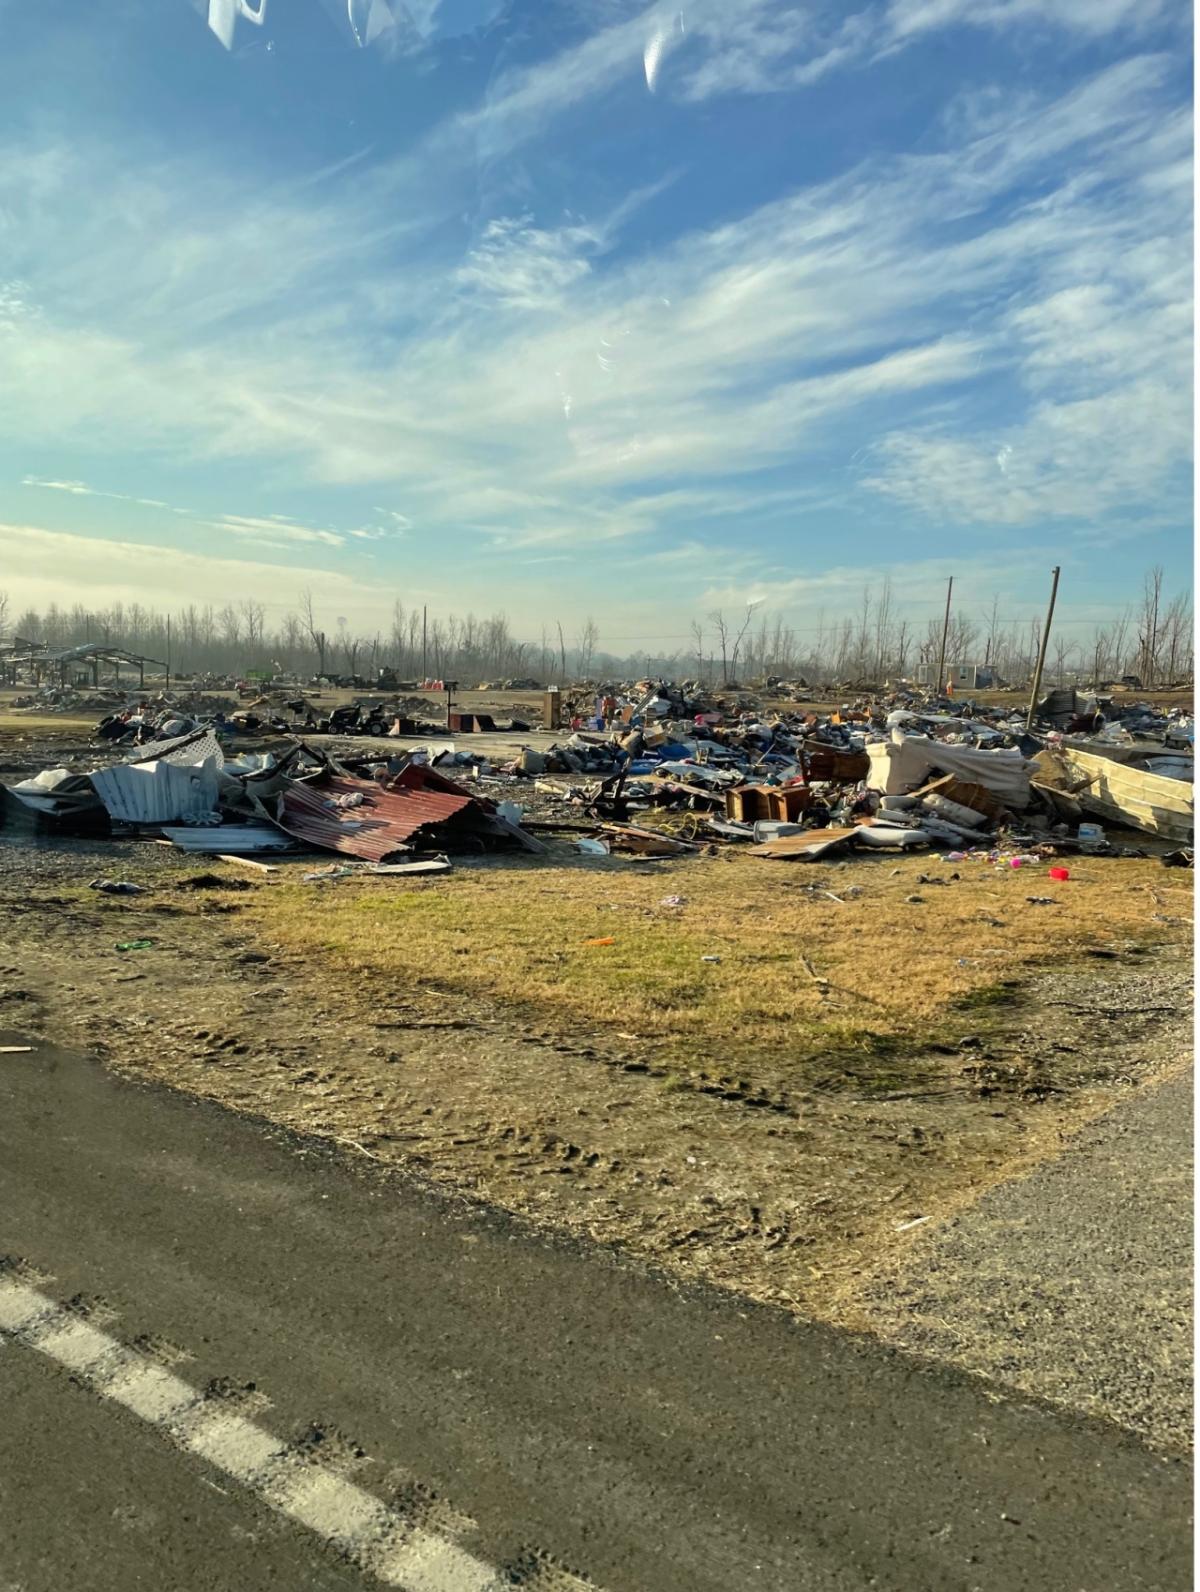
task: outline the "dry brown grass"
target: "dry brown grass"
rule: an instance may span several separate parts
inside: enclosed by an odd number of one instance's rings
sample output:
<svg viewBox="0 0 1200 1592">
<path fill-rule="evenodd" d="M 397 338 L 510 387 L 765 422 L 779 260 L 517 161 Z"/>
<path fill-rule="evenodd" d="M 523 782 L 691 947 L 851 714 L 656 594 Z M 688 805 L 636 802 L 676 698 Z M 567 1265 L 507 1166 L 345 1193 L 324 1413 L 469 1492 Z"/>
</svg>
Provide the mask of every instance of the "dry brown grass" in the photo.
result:
<svg viewBox="0 0 1200 1592">
<path fill-rule="evenodd" d="M 328 886 L 285 884 L 257 894 L 251 913 L 271 938 L 292 950 L 335 955 L 339 967 L 409 987 L 465 993 L 567 1031 L 583 1026 L 654 1037 L 664 1059 L 684 1065 L 699 1047 L 736 1054 L 742 1065 L 878 1054 L 966 1031 L 990 1005 L 1010 1003 L 1009 982 L 1100 948 L 1186 939 L 1191 881 L 1151 859 L 1072 858 L 1068 883 L 1048 879 L 1046 862 L 1018 869 L 981 862 L 943 863 L 936 856 L 856 859 L 840 867 L 769 861 L 731 852 L 654 867 L 522 860 L 501 866 L 467 867 L 430 881 L 350 881 Z M 682 907 L 662 904 L 670 894 L 686 897 Z M 1053 905 L 1030 904 L 1029 896 L 1050 897 Z"/>
<path fill-rule="evenodd" d="M 863 858 L 839 867 L 768 862 L 736 854 L 654 866 L 565 858 L 476 864 L 427 882 L 264 883 L 243 892 L 176 890 L 187 874 L 226 872 L 149 845 L 125 850 L 120 869 L 149 888 L 137 898 L 104 897 L 59 872 L 31 892 L 26 875 L 0 878 L 0 959 L 36 998 L 21 1011 L 60 1039 L 103 1048 L 111 1066 L 352 1147 L 357 1158 L 408 1169 L 548 1227 L 622 1246 L 686 1278 L 701 1278 L 837 1322 L 859 1322 L 858 1291 L 916 1232 L 1060 1150 L 1065 1136 L 1141 1083 L 1183 1063 L 1191 882 L 1153 861 L 1074 861 L 1067 885 L 1048 883 L 1044 870 L 995 873 L 985 865 Z M 113 945 L 143 936 L 155 942 L 142 956 L 123 956 Z M 959 882 L 918 885 L 916 876 L 957 873 Z M 818 883 L 847 898 L 844 907 L 808 890 Z M 1054 895 L 1059 906 L 1028 906 L 1028 894 Z"/>
<path fill-rule="evenodd" d="M 78 715 L 66 714 L 50 714 L 46 715 L 18 712 L 0 713 L 0 735 L 7 739 L 26 734 L 43 734 L 54 731 L 61 731 L 74 733 L 81 729 L 93 727 L 97 720 L 98 713 Z"/>
</svg>

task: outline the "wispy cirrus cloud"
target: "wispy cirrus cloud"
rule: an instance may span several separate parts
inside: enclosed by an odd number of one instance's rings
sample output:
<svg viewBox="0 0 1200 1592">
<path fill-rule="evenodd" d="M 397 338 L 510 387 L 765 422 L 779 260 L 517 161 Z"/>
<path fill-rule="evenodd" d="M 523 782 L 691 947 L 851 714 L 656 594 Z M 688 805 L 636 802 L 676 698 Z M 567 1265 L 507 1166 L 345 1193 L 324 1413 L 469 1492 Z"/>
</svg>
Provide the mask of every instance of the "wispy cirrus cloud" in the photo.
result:
<svg viewBox="0 0 1200 1592">
<path fill-rule="evenodd" d="M 346 534 L 326 528 L 310 527 L 281 516 L 268 517 L 222 514 L 207 522 L 215 528 L 237 536 L 244 536 L 254 539 L 268 538 L 276 546 L 301 543 L 316 544 L 337 548 L 345 546 Z"/>
<path fill-rule="evenodd" d="M 278 514 L 262 516 L 228 513 L 206 516 L 161 500 L 96 488 L 77 480 L 60 480 L 28 476 L 22 479 L 23 486 L 63 492 L 76 497 L 108 499 L 168 512 L 214 530 L 276 548 L 286 548 L 299 544 L 314 544 L 343 549 L 350 539 L 362 541 L 386 541 L 403 534 L 402 515 L 391 516 L 387 510 L 377 511 L 392 518 L 393 524 L 357 527 L 345 530 L 306 525 L 289 516 Z"/>
<path fill-rule="evenodd" d="M 585 226 L 568 226 L 549 231 L 532 225 L 530 216 L 498 218 L 488 223 L 478 244 L 470 252 L 467 262 L 456 271 L 456 281 L 489 297 L 505 307 L 541 310 L 562 298 L 563 293 L 592 270 L 587 255 L 595 250 L 600 240 L 596 231 Z"/>
<path fill-rule="evenodd" d="M 171 505 L 160 500 L 96 489 L 78 480 L 57 480 L 26 476 L 21 479 L 23 486 L 63 492 L 74 496 L 108 498 L 154 508 L 170 509 Z M 186 513 L 186 510 L 172 509 L 176 513 Z"/>
<path fill-rule="evenodd" d="M 896 41 L 910 41 L 921 35 L 953 26 L 998 29 L 1027 25 L 1093 37 L 1120 30 L 1143 31 L 1159 22 L 1167 9 L 1163 0 L 892 0 L 883 17 L 883 29 Z"/>
<path fill-rule="evenodd" d="M 407 516 L 397 511 L 374 505 L 373 512 L 382 516 L 391 522 L 396 534 L 402 534 L 413 527 L 413 521 Z"/>
<path fill-rule="evenodd" d="M 1169 63 L 1146 55 L 1107 68 L 1063 94 L 989 100 L 913 152 L 874 157 L 836 175 L 626 251 L 620 247 L 630 205 L 596 218 L 496 216 L 469 245 L 446 251 L 443 207 L 412 202 L 401 225 L 379 218 L 380 173 L 353 165 L 337 185 L 266 193 L 232 172 L 194 174 L 186 160 L 137 173 L 113 151 L 11 149 L 0 170 L 0 198 L 21 215 L 22 291 L 5 312 L 0 417 L 9 433 L 43 442 L 68 433 L 99 453 L 117 445 L 209 467 L 214 461 L 284 463 L 296 478 L 329 487 L 393 487 L 413 513 L 342 527 L 243 513 L 208 517 L 224 533 L 270 546 L 342 553 L 393 526 L 476 536 L 493 548 L 607 544 L 630 536 L 677 535 L 692 519 L 733 517 L 729 483 L 862 448 L 865 465 L 845 474 L 845 493 L 1010 526 L 1100 500 L 1072 494 L 1071 480 L 1089 475 L 1120 403 L 1136 398 L 1161 415 L 1178 370 L 1147 355 L 1176 348 L 1186 303 L 1186 195 L 1170 174 L 1187 168 L 1186 121 L 1164 115 L 1158 97 Z M 479 113 L 526 131 L 571 103 L 553 72 L 591 93 L 639 32 L 645 12 L 544 65 L 500 78 L 494 102 Z M 687 90 L 685 74 L 714 59 L 731 9 L 709 7 L 659 61 L 660 85 L 705 98 L 719 86 Z M 1160 426 L 1161 444 L 1128 464 L 1106 504 L 1146 501 L 1185 451 L 1177 426 Z M 128 231 L 85 227 L 89 271 L 65 245 L 63 216 L 84 213 L 83 195 L 113 193 L 139 221 Z M 789 22 L 813 61 L 857 43 L 840 20 L 831 33 L 806 13 Z M 983 383 L 1004 396 L 1005 419 L 984 427 L 971 406 Z M 734 8 L 741 29 L 770 11 Z M 995 480 L 1006 489 L 984 513 Z"/>
<path fill-rule="evenodd" d="M 224 604 L 232 593 L 261 595 L 274 615 L 296 606 L 301 588 L 315 586 L 345 613 L 366 616 L 378 597 L 372 585 L 346 572 L 297 564 L 290 565 L 283 589 L 278 566 L 252 558 L 230 557 L 188 549 L 164 542 L 153 543 L 64 532 L 28 522 L 0 522 L 0 544 L 5 584 L 15 603 L 42 607 L 62 600 L 64 591 L 85 591 L 96 607 L 128 602 L 132 591 L 144 605 L 175 609 L 180 602 Z"/>
<path fill-rule="evenodd" d="M 482 106 L 455 121 L 454 128 L 473 132 L 489 160 L 533 138 L 557 118 L 642 76 L 650 92 L 695 103 L 723 96 L 779 93 L 807 87 L 835 74 L 863 68 L 882 57 L 905 50 L 933 34 L 955 28 L 993 31 L 1034 30 L 1081 42 L 1116 33 L 1143 34 L 1171 20 L 1165 0 L 892 0 L 851 9 L 832 3 L 779 4 L 776 0 L 698 0 L 683 9 L 667 2 L 639 9 L 620 8 L 616 19 L 550 57 L 500 75 Z"/>
</svg>

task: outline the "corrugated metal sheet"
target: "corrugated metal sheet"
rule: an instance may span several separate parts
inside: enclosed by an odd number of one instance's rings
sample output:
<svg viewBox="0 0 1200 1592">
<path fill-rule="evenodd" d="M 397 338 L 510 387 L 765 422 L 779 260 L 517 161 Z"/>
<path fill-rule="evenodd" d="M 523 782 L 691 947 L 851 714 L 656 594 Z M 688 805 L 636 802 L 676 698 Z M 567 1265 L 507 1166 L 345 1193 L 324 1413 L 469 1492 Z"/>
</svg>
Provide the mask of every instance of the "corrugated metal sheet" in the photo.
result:
<svg viewBox="0 0 1200 1592">
<path fill-rule="evenodd" d="M 148 744 L 128 761 L 132 764 L 139 764 L 151 761 L 163 761 L 178 766 L 196 765 L 212 760 L 218 770 L 225 764 L 224 754 L 215 732 L 206 727 L 175 738 Z"/>
<path fill-rule="evenodd" d="M 443 823 L 476 801 L 471 794 L 455 790 L 450 781 L 436 781 L 441 788 L 432 790 L 396 785 L 386 790 L 372 782 L 332 776 L 314 783 L 294 783 L 279 794 L 276 817 L 281 828 L 310 844 L 377 862 L 404 846 L 414 833 L 427 826 Z M 362 793 L 363 805 L 343 810 L 328 805 L 333 797 Z"/>
<path fill-rule="evenodd" d="M 163 835 L 181 849 L 192 853 L 245 855 L 265 851 L 289 850 L 294 844 L 291 837 L 265 825 L 235 824 L 197 827 L 164 827 Z"/>
<path fill-rule="evenodd" d="M 217 765 L 210 760 L 197 766 L 177 766 L 168 762 L 156 760 L 137 764 L 121 765 L 91 774 L 92 784 L 111 817 L 122 822 L 145 825 L 174 823 L 186 818 L 199 818 L 213 811 L 218 801 Z"/>
</svg>

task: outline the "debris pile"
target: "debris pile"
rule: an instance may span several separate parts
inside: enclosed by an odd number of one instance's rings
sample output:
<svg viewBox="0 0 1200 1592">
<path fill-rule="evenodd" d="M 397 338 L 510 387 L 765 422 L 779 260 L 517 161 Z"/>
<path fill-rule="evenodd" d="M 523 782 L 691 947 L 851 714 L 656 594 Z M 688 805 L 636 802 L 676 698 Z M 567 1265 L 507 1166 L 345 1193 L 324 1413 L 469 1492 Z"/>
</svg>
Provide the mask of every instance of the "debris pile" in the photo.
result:
<svg viewBox="0 0 1200 1592">
<path fill-rule="evenodd" d="M 651 859 L 740 844 L 765 859 L 812 860 L 835 853 L 933 848 L 945 854 L 988 857 L 1059 856 L 1075 851 L 1115 854 L 1100 823 L 1154 834 L 1186 850 L 1193 836 L 1192 720 L 1133 704 L 1117 712 L 1110 698 L 1080 698 L 1076 692 L 1049 691 L 1028 734 L 1024 712 L 932 697 L 906 687 L 820 713 L 778 695 L 770 712 L 749 695 L 646 680 L 595 694 L 587 723 L 537 747 L 511 735 L 487 751 L 445 743 L 446 729 L 407 716 L 428 706 L 420 697 L 353 703 L 318 721 L 303 695 L 200 716 L 165 698 L 105 718 L 99 733 L 115 747 L 131 745 L 127 759 L 88 771 L 52 767 L 0 790 L 5 821 L 82 834 L 153 833 L 190 852 L 235 856 L 300 848 L 338 853 L 348 868 L 385 866 L 432 852 L 544 849 L 537 832 L 565 837 L 583 854 L 622 853 Z M 484 715 L 463 714 L 462 732 L 496 728 Z M 343 736 L 336 751 L 313 748 L 313 735 Z M 235 750 L 254 730 L 268 750 Z M 356 736 L 384 744 L 346 750 Z"/>
<path fill-rule="evenodd" d="M 579 807 L 608 829 L 597 837 L 608 849 L 652 850 L 645 831 L 658 834 L 658 855 L 697 845 L 750 841 L 762 857 L 815 858 L 850 849 L 969 848 L 987 853 L 1000 842 L 1017 851 L 1037 845 L 1047 854 L 1078 848 L 1101 851 L 1107 842 L 1086 813 L 1178 841 L 1190 841 L 1192 824 L 1191 757 L 1172 752 L 1164 737 L 1171 728 L 1178 739 L 1191 729 L 1180 719 L 1155 720 L 1139 707 L 1128 711 L 1135 726 L 1153 724 L 1153 739 L 1139 728 L 1123 748 L 1104 747 L 1106 776 L 1075 775 L 1075 746 L 1041 720 L 1038 735 L 1026 733 L 1024 713 L 933 699 L 923 703 L 913 691 L 867 700 L 823 716 L 802 710 L 765 713 L 754 704 L 697 707 L 687 689 L 657 686 L 622 706 L 606 700 L 592 728 L 542 750 L 525 748 L 498 772 L 534 781 L 535 789 Z M 1140 800 L 1121 798 L 1116 759 L 1127 759 L 1127 779 L 1141 778 Z M 544 778 L 557 773 L 599 776 L 596 784 L 572 784 L 564 794 Z"/>
<path fill-rule="evenodd" d="M 129 760 L 85 773 L 53 768 L 0 790 L 0 819 L 12 826 L 73 835 L 141 836 L 168 840 L 187 852 L 238 857 L 282 851 L 334 851 L 377 867 L 428 852 L 483 851 L 510 846 L 537 853 L 545 847 L 519 825 L 520 809 L 467 790 L 418 759 L 400 758 L 367 766 L 367 759 L 340 761 L 297 740 L 281 753 L 252 753 L 228 760 L 213 729 L 207 726 L 146 749 Z"/>
</svg>

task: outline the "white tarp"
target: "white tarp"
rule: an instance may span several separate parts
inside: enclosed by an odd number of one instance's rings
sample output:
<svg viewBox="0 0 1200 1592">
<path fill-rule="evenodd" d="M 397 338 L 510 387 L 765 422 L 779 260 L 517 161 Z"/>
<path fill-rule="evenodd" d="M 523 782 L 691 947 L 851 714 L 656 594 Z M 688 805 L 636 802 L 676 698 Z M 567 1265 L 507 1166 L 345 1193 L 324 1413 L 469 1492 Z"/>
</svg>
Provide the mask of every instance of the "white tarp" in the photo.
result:
<svg viewBox="0 0 1200 1592">
<path fill-rule="evenodd" d="M 56 788 L 67 780 L 77 776 L 67 768 L 46 769 L 36 775 L 11 786 L 10 789 L 23 795 L 46 796 L 52 793 Z"/>
<path fill-rule="evenodd" d="M 944 743 L 925 736 L 908 734 L 897 726 L 887 741 L 869 743 L 866 749 L 871 760 L 871 768 L 867 783 L 870 788 L 889 796 L 909 792 L 925 784 L 935 769 L 983 786 L 1012 808 L 1025 809 L 1031 799 L 1030 774 L 1037 766 L 1016 748 L 985 749 Z"/>
</svg>

